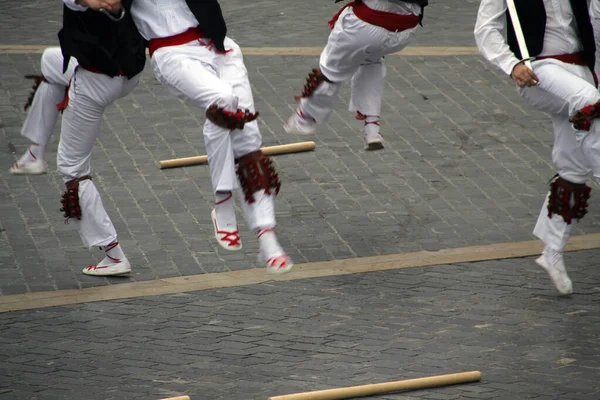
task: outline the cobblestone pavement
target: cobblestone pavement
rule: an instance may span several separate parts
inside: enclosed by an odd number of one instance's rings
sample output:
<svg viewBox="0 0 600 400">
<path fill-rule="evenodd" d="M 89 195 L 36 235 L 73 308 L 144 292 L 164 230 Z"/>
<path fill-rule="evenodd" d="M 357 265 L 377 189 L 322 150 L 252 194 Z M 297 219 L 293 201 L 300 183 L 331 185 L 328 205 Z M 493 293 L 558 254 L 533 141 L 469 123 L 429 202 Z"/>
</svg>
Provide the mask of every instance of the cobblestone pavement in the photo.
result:
<svg viewBox="0 0 600 400">
<path fill-rule="evenodd" d="M 598 400 L 600 249 L 567 254 L 567 261 L 576 292 L 571 298 L 558 297 L 544 272 L 529 259 L 503 260 L 272 283 L 165 296 L 112 301 L 0 314 L 0 396 L 1 400 L 108 399 L 154 399 L 185 393 L 196 399 L 264 399 L 272 395 L 473 370 L 484 373 L 481 383 L 377 397 L 381 399 L 557 399 Z M 509 81 L 475 56 L 389 57 L 382 126 L 387 148 L 372 154 L 362 151 L 361 126 L 346 110 L 347 86 L 329 123 L 314 138 L 287 136 L 280 127 L 294 107 L 293 98 L 317 57 L 247 56 L 246 60 L 255 95 L 265 145 L 311 140 L 317 141 L 317 151 L 275 158 L 284 186 L 277 201 L 280 239 L 297 263 L 532 239 L 531 231 L 553 170 L 549 162 L 552 136 L 548 117 L 524 106 Z M 80 269 L 102 257 L 83 248 L 74 227 L 63 224 L 58 205 L 62 186 L 54 170 L 57 136 L 49 147 L 50 174 L 37 177 L 13 177 L 6 171 L 28 144 L 18 134 L 25 115 L 20 111 L 30 86 L 21 76 L 39 69 L 39 54 L 0 54 L 0 295 L 82 287 L 255 267 L 257 243 L 242 224 L 243 252 L 225 254 L 214 242 L 209 214 L 212 200 L 206 166 L 160 171 L 156 165 L 159 160 L 205 153 L 201 137 L 202 114 L 170 96 L 146 68 L 139 89 L 106 112 L 102 135 L 93 153 L 94 177 L 135 271 L 129 278 L 100 279 L 83 276 Z M 223 0 L 231 36 L 243 46 L 323 46 L 327 33 L 326 21 L 337 8 L 332 1 Z M 0 45 L 55 45 L 62 12 L 55 0 L 24 2 L 4 0 L 0 21 Z M 477 0 L 433 0 L 414 46 L 473 46 L 472 31 Z M 599 232 L 599 203 L 593 202 L 587 217 L 576 226 L 576 234 Z"/>
<path fill-rule="evenodd" d="M 475 56 L 419 57 L 389 57 L 382 126 L 387 148 L 379 152 L 362 151 L 361 125 L 345 109 L 349 94 L 347 85 L 333 116 L 314 138 L 318 146 L 315 152 L 277 157 L 276 162 L 284 183 L 276 204 L 281 242 L 297 263 L 532 239 L 533 225 L 554 169 L 549 165 L 552 136 L 548 117 L 525 107 L 510 82 Z M 162 159 L 205 154 L 201 134 L 203 115 L 168 94 L 147 68 L 136 91 L 107 111 L 101 136 L 92 157 L 95 179 L 134 271 L 130 278 L 108 279 L 82 276 L 81 268 L 102 258 L 101 253 L 84 249 L 73 226 L 64 224 L 58 208 L 62 185 L 55 171 L 57 134 L 49 146 L 50 175 L 33 177 L 10 176 L 6 170 L 29 144 L 19 134 L 24 115 L 21 108 L 30 86 L 20 76 L 38 70 L 39 54 L 0 54 L 1 87 L 0 106 L 0 294 L 106 285 L 110 283 L 249 268 L 256 266 L 257 243 L 240 218 L 244 251 L 235 253 L 222 251 L 214 240 L 209 215 L 212 199 L 207 166 L 160 171 L 155 164 Z M 299 2 L 223 2 L 232 35 L 244 46 L 296 46 L 323 45 L 327 32 L 325 21 L 338 5 L 314 0 Z M 302 88 L 304 77 L 317 58 L 292 56 L 248 56 L 247 63 L 266 145 L 308 140 L 285 134 L 281 126 L 294 107 L 293 96 Z M 61 9 L 51 2 L 24 3 L 7 0 L 8 11 L 0 16 L 2 44 L 54 44 Z M 473 46 L 472 27 L 477 2 L 450 1 L 432 4 L 415 45 Z M 575 234 L 599 232 L 598 202 L 593 202 L 588 216 L 577 226 Z M 276 29 L 283 32 L 278 38 L 269 33 Z M 36 36 L 27 26 L 36 24 Z"/>
<path fill-rule="evenodd" d="M 184 294 L 95 303 L 0 314 L 0 397 L 4 400 L 42 399 L 47 400 L 80 399 L 150 400 L 182 394 L 192 395 L 192 399 L 231 400 L 264 399 L 276 395 L 476 370 L 483 372 L 480 383 L 373 397 L 377 399 L 419 399 L 438 400 L 467 399 L 555 399 L 596 400 L 599 396 L 600 341 L 597 330 L 600 323 L 600 264 L 597 250 L 568 254 L 576 293 L 570 298 L 557 297 L 544 272 L 529 259 L 495 261 L 280 282 Z"/>
</svg>

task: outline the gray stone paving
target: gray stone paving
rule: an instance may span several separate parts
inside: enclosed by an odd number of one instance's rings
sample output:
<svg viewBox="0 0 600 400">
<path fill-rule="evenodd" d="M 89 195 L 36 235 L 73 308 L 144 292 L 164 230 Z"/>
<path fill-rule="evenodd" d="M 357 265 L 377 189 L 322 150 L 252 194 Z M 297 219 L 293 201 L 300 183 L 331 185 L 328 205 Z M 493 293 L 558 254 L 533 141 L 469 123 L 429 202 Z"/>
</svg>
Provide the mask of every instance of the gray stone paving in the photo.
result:
<svg viewBox="0 0 600 400">
<path fill-rule="evenodd" d="M 553 170 L 549 162 L 552 136 L 548 117 L 524 106 L 509 79 L 490 69 L 478 56 L 434 57 L 389 57 L 382 126 L 387 148 L 371 154 L 362 150 L 361 124 L 345 109 L 350 92 L 346 85 L 331 121 L 313 137 L 286 135 L 281 126 L 294 107 L 293 97 L 301 89 L 306 72 L 316 63 L 316 57 L 281 57 L 247 56 L 247 64 L 266 145 L 315 139 L 318 147 L 315 152 L 277 157 L 276 162 L 284 185 L 277 202 L 280 240 L 296 263 L 532 239 L 531 232 Z M 256 267 L 257 242 L 240 220 L 244 250 L 236 253 L 222 251 L 213 238 L 209 213 L 213 203 L 207 166 L 160 171 L 155 164 L 162 159 L 205 154 L 201 133 L 203 115 L 168 94 L 147 68 L 136 91 L 109 109 L 92 161 L 96 183 L 134 269 L 130 277 L 105 279 L 83 276 L 80 269 L 103 258 L 99 252 L 84 249 L 73 226 L 64 225 L 58 204 L 62 185 L 54 169 L 58 138 L 55 134 L 47 156 L 53 172 L 43 177 L 11 177 L 6 170 L 29 144 L 19 133 L 24 116 L 21 108 L 30 86 L 20 76 L 39 70 L 39 54 L 1 54 L 0 59 L 1 82 L 0 111 L 0 294 L 82 287 Z M 232 35 L 244 46 L 295 46 L 324 45 L 327 32 L 326 18 L 338 7 L 330 2 L 223 2 Z M 451 1 L 432 5 L 415 45 L 473 46 L 472 29 L 477 2 Z M 41 23 L 38 9 L 9 0 L 8 12 L 0 16 L 2 44 L 56 43 L 48 32 L 55 31 L 61 8 L 50 2 L 36 3 L 46 12 Z M 593 201 L 588 216 L 576 228 L 575 234 L 598 232 L 600 225 L 598 203 Z M 283 35 L 276 39 L 268 22 L 287 26 Z M 36 23 L 36 37 L 19 21 Z"/>
<path fill-rule="evenodd" d="M 184 294 L 87 304 L 0 314 L 0 396 L 1 400 L 108 399 L 154 399 L 185 393 L 195 399 L 264 399 L 272 395 L 481 369 L 482 383 L 376 397 L 380 399 L 557 399 L 598 400 L 599 396 L 599 250 L 567 254 L 567 262 L 576 293 L 570 298 L 558 297 L 545 274 L 528 258 L 273 283 Z M 475 57 L 389 57 L 382 128 L 388 145 L 383 152 L 363 152 L 359 124 L 346 112 L 347 86 L 329 124 L 314 138 L 286 136 L 280 126 L 294 106 L 292 100 L 317 57 L 246 57 L 266 145 L 316 139 L 316 152 L 278 157 L 276 161 L 284 182 L 277 213 L 281 241 L 297 263 L 532 239 L 531 231 L 553 169 L 550 164 L 551 128 L 547 117 L 524 106 L 509 81 Z M 7 170 L 27 144 L 18 134 L 25 115 L 20 111 L 29 86 L 20 76 L 38 70 L 39 54 L 0 54 L 0 295 L 83 287 L 254 267 L 258 244 L 243 227 L 244 252 L 226 253 L 215 246 L 209 216 L 212 199 L 206 166 L 160 171 L 155 164 L 162 159 L 202 154 L 201 115 L 169 95 L 146 69 L 139 89 L 109 110 L 93 158 L 95 179 L 135 272 L 127 279 L 100 279 L 83 276 L 79 269 L 101 257 L 84 249 L 72 226 L 64 225 L 58 207 L 62 187 L 55 172 L 39 177 L 12 177 Z M 243 46 L 322 46 L 327 34 L 326 21 L 337 8 L 332 1 L 224 0 L 231 35 Z M 0 21 L 0 44 L 55 45 L 61 12 L 55 0 L 20 1 L 4 0 Z M 472 29 L 478 1 L 465 0 L 433 1 L 414 46 L 473 46 Z M 575 227 L 578 234 L 599 232 L 599 203 L 593 202 L 588 217 Z M 48 161 L 55 168 L 57 136 L 49 147 Z"/>
<path fill-rule="evenodd" d="M 529 259 L 496 261 L 272 283 L 165 296 L 132 299 L 0 314 L 0 397 L 4 400 L 43 399 L 129 400 L 140 399 L 150 400 L 182 394 L 192 395 L 192 399 L 265 399 L 269 396 L 475 370 L 481 370 L 483 379 L 480 383 L 380 396 L 372 399 L 426 399 L 430 400 L 475 399 L 552 399 L 597 400 L 599 395 L 600 341 L 598 334 L 600 319 L 600 264 L 597 250 L 568 254 L 575 293 L 571 298 L 557 297 L 544 272 Z"/>
</svg>

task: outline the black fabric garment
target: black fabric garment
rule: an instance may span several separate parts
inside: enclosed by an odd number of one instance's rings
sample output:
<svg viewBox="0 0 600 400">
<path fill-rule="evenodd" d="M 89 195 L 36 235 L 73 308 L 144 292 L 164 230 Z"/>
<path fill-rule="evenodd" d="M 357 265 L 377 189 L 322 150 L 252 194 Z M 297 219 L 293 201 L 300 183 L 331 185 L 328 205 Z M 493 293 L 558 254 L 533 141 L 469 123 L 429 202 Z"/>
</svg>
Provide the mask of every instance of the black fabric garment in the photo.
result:
<svg viewBox="0 0 600 400">
<path fill-rule="evenodd" d="M 119 21 L 113 21 L 103 13 L 89 9 L 83 12 L 79 11 L 73 11 L 64 5 L 63 20 L 63 27 L 58 35 L 64 59 L 63 72 L 65 72 L 71 57 L 76 58 L 82 67 L 99 71 L 111 77 L 118 76 L 121 72 L 130 79 L 142 71 L 145 65 L 145 52 L 146 42 L 139 33 L 130 15 L 130 10 L 133 0 L 122 0 L 122 6 L 127 14 Z"/>
<path fill-rule="evenodd" d="M 546 12 L 543 0 L 515 0 L 515 6 L 518 15 L 529 54 L 532 57 L 538 56 L 543 50 L 543 45 L 546 26 Z M 595 54 L 596 48 L 586 0 L 569 0 L 572 8 L 577 27 L 579 39 L 583 47 L 584 56 L 590 69 L 593 70 L 595 62 Z M 507 10 L 507 41 L 510 48 L 517 58 L 522 59 L 515 33 L 512 25 L 512 21 Z"/>
<path fill-rule="evenodd" d="M 408 3 L 417 4 L 423 8 L 424 7 L 428 5 L 428 0 L 394 0 L 398 2 L 403 2 Z M 337 3 L 345 0 L 335 0 L 335 3 Z"/>
<path fill-rule="evenodd" d="M 213 42 L 218 51 L 225 52 L 224 42 L 227 32 L 226 24 L 218 1 L 216 0 L 186 0 L 187 5 L 197 20 L 200 28 Z"/>
</svg>

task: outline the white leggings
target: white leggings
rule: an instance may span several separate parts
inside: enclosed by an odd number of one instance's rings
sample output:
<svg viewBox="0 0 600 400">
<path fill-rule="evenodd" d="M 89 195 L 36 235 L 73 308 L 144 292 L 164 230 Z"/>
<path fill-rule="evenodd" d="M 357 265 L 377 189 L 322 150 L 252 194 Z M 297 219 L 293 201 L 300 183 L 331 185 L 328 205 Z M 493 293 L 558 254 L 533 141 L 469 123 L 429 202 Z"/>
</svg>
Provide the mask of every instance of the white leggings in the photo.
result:
<svg viewBox="0 0 600 400">
<path fill-rule="evenodd" d="M 58 119 L 59 113 L 56 106 L 64 97 L 70 80 L 73 74 L 74 69 L 78 65 L 75 59 L 70 60 L 67 71 L 63 74 L 63 57 L 60 47 L 52 47 L 44 50 L 41 59 L 41 72 L 48 82 L 42 82 L 38 88 L 22 128 L 21 134 L 35 143 L 45 147 L 47 144 Z"/>
<path fill-rule="evenodd" d="M 69 103 L 63 114 L 61 134 L 57 158 L 58 172 L 64 182 L 90 174 L 91 170 L 90 158 L 93 146 L 100 132 L 100 128 L 104 110 L 116 100 L 125 96 L 133 90 L 139 81 L 139 75 L 130 80 L 124 77 L 117 77 L 111 78 L 105 75 L 88 71 L 78 66 L 74 72 L 69 91 Z M 115 229 L 103 206 L 100 196 L 92 180 L 82 180 L 79 185 L 79 196 L 82 213 L 81 220 L 71 219 L 76 225 L 85 246 L 105 246 L 116 240 L 117 236 Z"/>
<path fill-rule="evenodd" d="M 597 119 L 592 123 L 590 131 L 578 131 L 574 129 L 568 118 L 586 106 L 595 104 L 600 101 L 600 94 L 594 85 L 593 75 L 587 67 L 564 63 L 553 58 L 533 62 L 533 69 L 539 79 L 539 84 L 535 87 L 520 89 L 521 96 L 530 104 L 540 110 L 551 114 L 555 139 L 552 154 L 552 160 L 562 178 L 574 183 L 585 183 L 591 175 L 600 182 L 600 123 Z M 541 210 L 533 233 L 549 247 L 562 252 L 568 241 L 573 225 L 566 224 L 561 216 L 555 214 L 548 219 L 548 195 Z"/>
<path fill-rule="evenodd" d="M 158 80 L 167 86 L 171 93 L 180 98 L 187 100 L 204 111 L 213 104 L 231 111 L 239 109 L 255 111 L 252 92 L 241 50 L 233 40 L 226 38 L 224 42 L 227 54 L 216 53 L 207 40 L 201 39 L 183 45 L 160 48 L 152 55 L 152 65 Z M 212 184 L 214 192 L 226 192 L 240 189 L 235 167 L 235 159 L 260 149 L 262 140 L 257 121 L 246 123 L 242 130 L 236 129 L 232 130 L 221 127 L 206 119 L 203 130 L 204 140 L 209 163 Z M 242 207 L 248 221 L 249 228 L 254 231 L 263 228 L 271 228 L 275 226 L 274 197 L 260 192 L 255 195 L 255 203 L 247 204 L 242 200 Z"/>
<path fill-rule="evenodd" d="M 317 123 L 326 122 L 336 101 L 342 83 L 351 78 L 352 90 L 349 108 L 351 112 L 358 111 L 365 115 L 380 116 L 384 81 L 386 73 L 383 57 L 401 50 L 408 45 L 417 28 L 410 29 L 399 32 L 392 32 L 380 27 L 369 24 L 357 18 L 350 6 L 343 11 L 330 34 L 326 45 L 320 56 L 319 68 L 322 72 L 332 83 L 323 82 L 310 97 L 301 99 L 300 109 L 306 114 L 315 119 Z"/>
</svg>

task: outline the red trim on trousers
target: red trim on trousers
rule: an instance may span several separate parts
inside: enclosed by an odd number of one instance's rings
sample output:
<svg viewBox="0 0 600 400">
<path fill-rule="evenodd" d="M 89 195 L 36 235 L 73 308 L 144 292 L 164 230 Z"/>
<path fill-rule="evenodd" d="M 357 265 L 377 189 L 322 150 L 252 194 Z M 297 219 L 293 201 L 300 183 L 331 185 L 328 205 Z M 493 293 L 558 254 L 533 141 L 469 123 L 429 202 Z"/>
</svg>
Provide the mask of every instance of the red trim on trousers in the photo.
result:
<svg viewBox="0 0 600 400">
<path fill-rule="evenodd" d="M 372 9 L 367 6 L 360 0 L 355 0 L 343 6 L 334 16 L 329 22 L 329 25 L 332 30 L 343 11 L 347 8 L 352 7 L 355 15 L 364 22 L 381 27 L 390 31 L 399 32 L 416 27 L 419 23 L 420 17 L 416 15 L 406 15 L 393 13 Z"/>
</svg>

